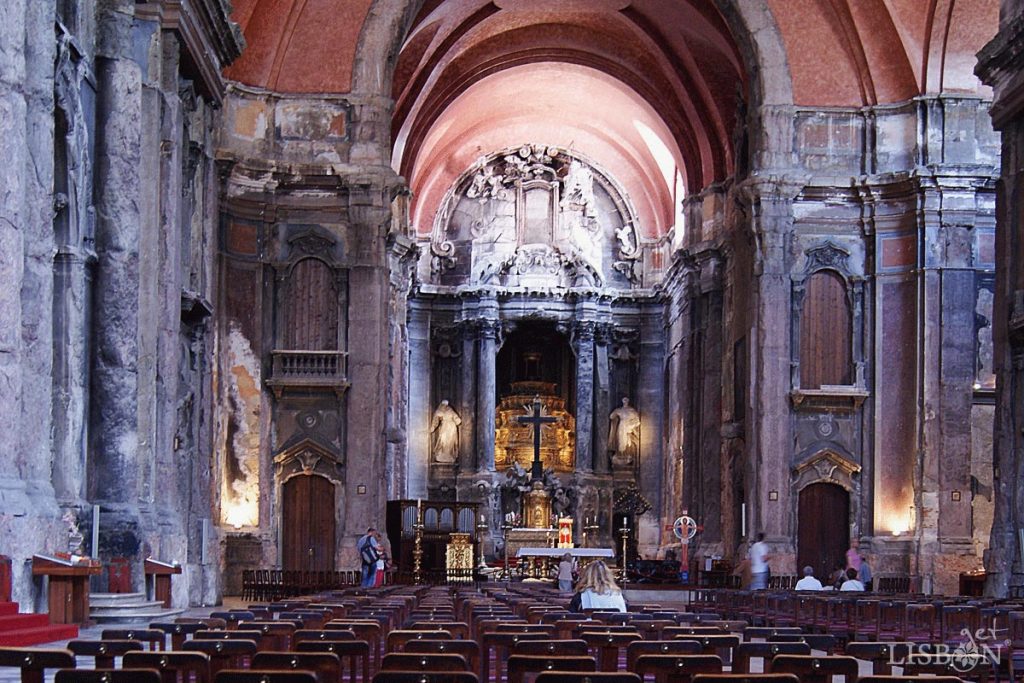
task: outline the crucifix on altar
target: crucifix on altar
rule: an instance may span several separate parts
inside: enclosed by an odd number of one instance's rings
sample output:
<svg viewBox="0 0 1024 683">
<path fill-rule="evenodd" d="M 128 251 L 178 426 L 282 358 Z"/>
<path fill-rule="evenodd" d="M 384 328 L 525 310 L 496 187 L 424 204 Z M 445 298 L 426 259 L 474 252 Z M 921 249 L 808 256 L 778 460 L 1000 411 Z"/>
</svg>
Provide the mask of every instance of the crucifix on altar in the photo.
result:
<svg viewBox="0 0 1024 683">
<path fill-rule="evenodd" d="M 542 425 L 557 422 L 557 418 L 542 415 L 542 404 L 539 398 L 535 398 L 532 405 L 532 414 L 517 417 L 517 421 L 522 424 L 528 424 L 533 426 L 533 444 L 534 448 L 531 472 L 531 490 L 524 496 L 523 515 L 526 527 L 537 529 L 551 527 L 551 499 L 543 484 L 543 464 L 541 460 L 541 445 Z"/>
</svg>

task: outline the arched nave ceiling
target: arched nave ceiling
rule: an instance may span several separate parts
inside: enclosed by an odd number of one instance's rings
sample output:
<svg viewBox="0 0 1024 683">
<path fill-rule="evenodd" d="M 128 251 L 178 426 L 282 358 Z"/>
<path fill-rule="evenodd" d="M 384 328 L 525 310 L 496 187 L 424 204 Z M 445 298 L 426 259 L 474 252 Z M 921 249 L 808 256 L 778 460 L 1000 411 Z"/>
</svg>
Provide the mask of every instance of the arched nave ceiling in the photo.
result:
<svg viewBox="0 0 1024 683">
<path fill-rule="evenodd" d="M 253 86 L 281 93 L 347 93 L 353 89 L 353 67 L 361 50 L 368 54 L 389 37 L 361 30 L 366 19 L 408 4 L 416 11 L 390 79 L 385 75 L 374 82 L 392 85 L 390 94 L 396 102 L 392 128 L 395 168 L 409 179 L 415 195 L 414 221 L 425 232 L 445 190 L 481 154 L 528 141 L 570 146 L 601 165 L 624 185 L 649 236 L 663 234 L 672 227 L 676 199 L 665 177 L 666 149 L 692 192 L 729 176 L 733 169 L 732 137 L 740 98 L 750 100 L 749 70 L 720 11 L 748 13 L 739 0 L 319 0 L 234 0 L 234 18 L 243 27 L 248 47 L 226 76 Z M 973 74 L 974 56 L 999 24 L 997 0 L 766 0 L 774 24 L 757 30 L 776 31 L 785 50 L 794 104 L 809 106 L 859 106 L 900 102 L 924 93 L 978 93 L 982 89 Z"/>
</svg>

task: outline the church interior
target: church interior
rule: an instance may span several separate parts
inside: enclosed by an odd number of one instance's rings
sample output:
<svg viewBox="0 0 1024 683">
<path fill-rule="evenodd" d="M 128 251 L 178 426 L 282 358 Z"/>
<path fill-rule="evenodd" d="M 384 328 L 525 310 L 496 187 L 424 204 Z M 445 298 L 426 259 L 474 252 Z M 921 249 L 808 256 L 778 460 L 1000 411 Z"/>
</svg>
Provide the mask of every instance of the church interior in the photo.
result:
<svg viewBox="0 0 1024 683">
<path fill-rule="evenodd" d="M 452 542 L 461 543 L 469 564 L 509 575 L 517 550 L 557 545 L 605 552 L 627 581 L 733 585 L 755 537 L 763 532 L 773 575 L 830 574 L 856 540 L 876 575 L 920 594 L 957 595 L 967 583 L 991 597 L 1024 596 L 1024 125 L 1024 1 L 1001 0 L 3 0 L 0 14 L 0 386 L 0 588 L 29 612 L 49 609 L 40 558 L 87 558 L 94 593 L 142 591 L 158 560 L 174 568 L 167 605 L 220 605 L 258 571 L 359 572 L 358 540 L 374 526 L 395 563 L 389 582 L 443 583 Z"/>
</svg>

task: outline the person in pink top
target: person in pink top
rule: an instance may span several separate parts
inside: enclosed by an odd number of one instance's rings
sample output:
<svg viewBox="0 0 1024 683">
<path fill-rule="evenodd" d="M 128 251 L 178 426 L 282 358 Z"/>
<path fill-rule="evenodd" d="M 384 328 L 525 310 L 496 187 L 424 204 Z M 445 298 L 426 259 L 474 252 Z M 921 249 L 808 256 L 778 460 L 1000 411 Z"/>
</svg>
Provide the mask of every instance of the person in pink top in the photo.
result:
<svg viewBox="0 0 1024 683">
<path fill-rule="evenodd" d="M 862 560 L 859 550 L 859 542 L 857 538 L 853 538 L 850 542 L 850 547 L 846 553 L 846 565 L 847 569 L 853 569 L 859 573 Z"/>
</svg>

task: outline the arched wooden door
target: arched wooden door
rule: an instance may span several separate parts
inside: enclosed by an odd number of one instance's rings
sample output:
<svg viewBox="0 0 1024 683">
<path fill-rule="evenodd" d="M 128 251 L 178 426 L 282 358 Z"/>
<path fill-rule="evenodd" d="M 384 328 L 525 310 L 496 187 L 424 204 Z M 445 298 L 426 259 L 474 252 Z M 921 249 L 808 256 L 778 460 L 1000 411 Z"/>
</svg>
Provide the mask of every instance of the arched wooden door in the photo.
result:
<svg viewBox="0 0 1024 683">
<path fill-rule="evenodd" d="M 334 485 L 324 477 L 316 475 L 298 475 L 289 479 L 283 486 L 282 537 L 282 568 L 290 570 L 320 571 L 334 569 L 336 521 L 335 516 Z"/>
<path fill-rule="evenodd" d="M 845 553 L 849 545 L 849 514 L 850 504 L 848 492 L 839 485 L 827 483 L 815 483 L 807 486 L 800 491 L 798 507 L 798 525 L 797 572 L 802 575 L 802 568 L 809 565 L 814 568 L 816 577 L 824 584 L 840 562 L 845 564 Z"/>
</svg>

